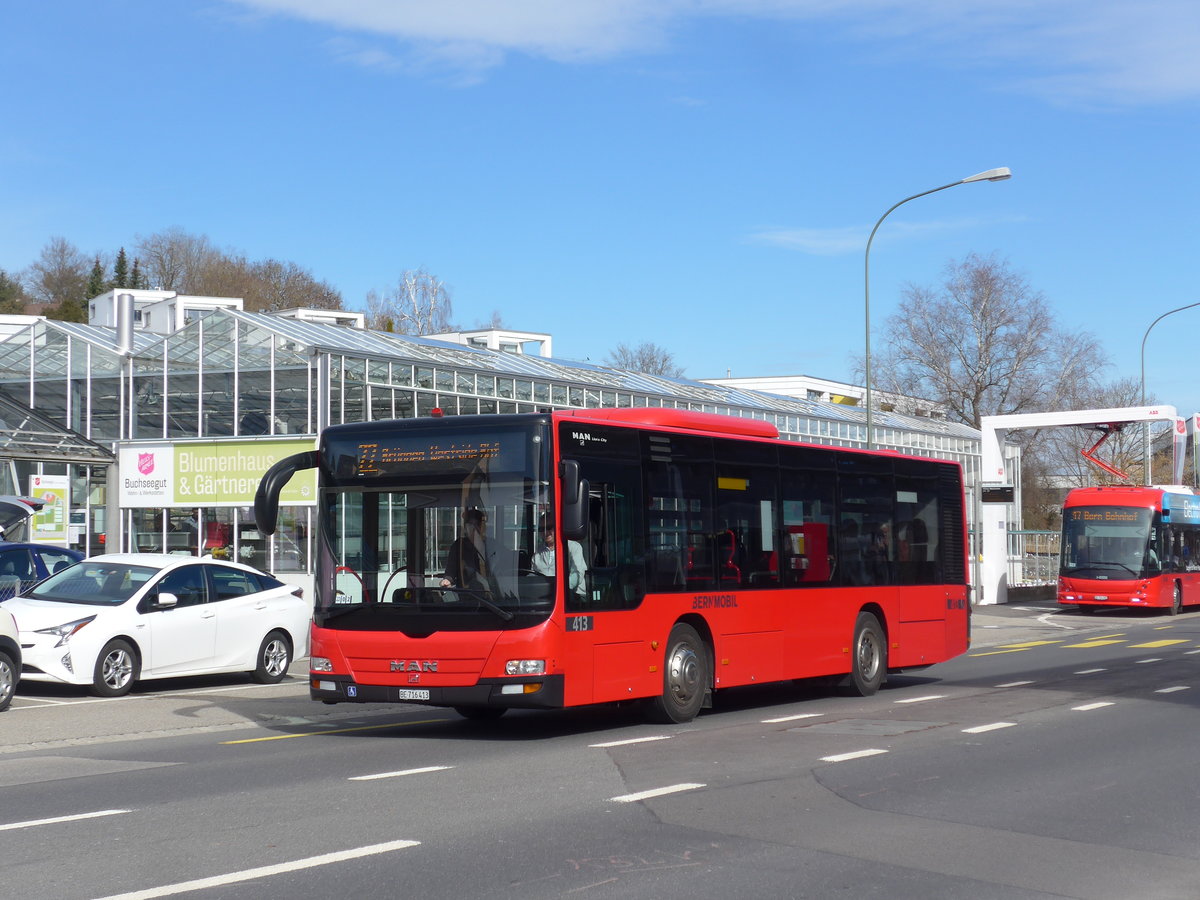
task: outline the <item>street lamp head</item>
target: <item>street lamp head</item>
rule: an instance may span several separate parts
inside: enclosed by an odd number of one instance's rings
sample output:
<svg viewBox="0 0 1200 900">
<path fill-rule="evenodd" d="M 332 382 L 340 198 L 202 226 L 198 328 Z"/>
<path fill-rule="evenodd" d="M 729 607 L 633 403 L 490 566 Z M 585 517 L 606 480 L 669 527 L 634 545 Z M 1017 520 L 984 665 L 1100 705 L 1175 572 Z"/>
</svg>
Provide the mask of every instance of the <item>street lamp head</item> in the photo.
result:
<svg viewBox="0 0 1200 900">
<path fill-rule="evenodd" d="M 982 181 L 1001 181 L 1010 179 L 1012 176 L 1011 170 L 1007 167 L 999 167 L 982 172 L 963 179 L 960 183 L 970 183 Z"/>
</svg>

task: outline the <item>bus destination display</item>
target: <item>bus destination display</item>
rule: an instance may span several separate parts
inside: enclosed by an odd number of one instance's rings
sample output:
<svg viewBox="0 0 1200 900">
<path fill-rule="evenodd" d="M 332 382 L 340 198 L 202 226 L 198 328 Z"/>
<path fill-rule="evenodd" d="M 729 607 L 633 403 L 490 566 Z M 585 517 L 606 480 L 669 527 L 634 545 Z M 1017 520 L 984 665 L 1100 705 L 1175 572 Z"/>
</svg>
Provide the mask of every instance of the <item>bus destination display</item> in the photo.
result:
<svg viewBox="0 0 1200 900">
<path fill-rule="evenodd" d="M 399 472 L 408 469 L 438 468 L 456 463 L 476 463 L 500 458 L 502 443 L 494 439 L 482 440 L 456 439 L 420 443 L 411 440 L 394 444 L 378 442 L 365 442 L 358 444 L 356 455 L 356 471 L 358 475 L 369 476 Z"/>
</svg>

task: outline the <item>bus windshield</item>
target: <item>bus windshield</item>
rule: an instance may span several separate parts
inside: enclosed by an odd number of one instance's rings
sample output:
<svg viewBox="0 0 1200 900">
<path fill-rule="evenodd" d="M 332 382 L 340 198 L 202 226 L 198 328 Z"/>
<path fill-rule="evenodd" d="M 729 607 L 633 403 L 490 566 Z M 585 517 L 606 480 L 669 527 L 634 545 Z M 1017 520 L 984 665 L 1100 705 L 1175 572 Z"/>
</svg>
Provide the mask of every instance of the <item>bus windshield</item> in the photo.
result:
<svg viewBox="0 0 1200 900">
<path fill-rule="evenodd" d="M 1119 506 L 1070 507 L 1064 511 L 1061 570 L 1063 576 L 1103 580 L 1126 580 L 1160 574 L 1159 560 L 1155 548 L 1155 515 L 1151 509 Z"/>
<path fill-rule="evenodd" d="M 542 419 L 496 417 L 495 423 L 440 421 L 437 430 L 408 426 L 339 431 L 328 437 L 321 453 L 327 488 L 321 499 L 323 547 L 318 559 L 315 621 L 320 627 L 348 630 L 400 631 L 407 634 L 528 627 L 549 617 L 554 601 L 554 567 L 537 564 L 553 519 L 548 432 Z"/>
</svg>

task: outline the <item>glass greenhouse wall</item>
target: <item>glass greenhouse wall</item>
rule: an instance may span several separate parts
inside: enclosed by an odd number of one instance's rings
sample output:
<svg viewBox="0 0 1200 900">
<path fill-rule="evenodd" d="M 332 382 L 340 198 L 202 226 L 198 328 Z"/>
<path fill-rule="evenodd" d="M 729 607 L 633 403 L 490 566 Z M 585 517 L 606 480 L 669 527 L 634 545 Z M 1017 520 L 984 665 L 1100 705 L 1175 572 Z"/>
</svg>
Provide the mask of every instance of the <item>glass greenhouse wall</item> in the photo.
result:
<svg viewBox="0 0 1200 900">
<path fill-rule="evenodd" d="M 112 452 L 113 466 L 28 460 L 19 478 L 60 464 L 71 481 L 72 513 L 84 511 L 75 545 L 88 552 L 123 549 L 228 556 L 277 572 L 308 572 L 315 496 L 297 493 L 281 512 L 279 534 L 267 539 L 253 522 L 251 477 L 229 478 L 217 492 L 180 491 L 196 464 L 218 471 L 243 459 L 262 460 L 311 446 L 319 430 L 330 424 L 429 415 L 436 407 L 446 415 L 513 413 L 560 408 L 673 407 L 767 420 L 787 439 L 850 447 L 866 446 L 865 412 L 841 405 L 452 344 L 423 338 L 216 308 L 168 336 L 136 332 L 128 354 L 118 351 L 116 329 L 42 320 L 0 343 L 0 393 Z M 968 486 L 978 482 L 980 450 L 979 433 L 964 426 L 876 411 L 874 425 L 876 445 L 905 453 L 956 460 L 964 466 Z"/>
</svg>

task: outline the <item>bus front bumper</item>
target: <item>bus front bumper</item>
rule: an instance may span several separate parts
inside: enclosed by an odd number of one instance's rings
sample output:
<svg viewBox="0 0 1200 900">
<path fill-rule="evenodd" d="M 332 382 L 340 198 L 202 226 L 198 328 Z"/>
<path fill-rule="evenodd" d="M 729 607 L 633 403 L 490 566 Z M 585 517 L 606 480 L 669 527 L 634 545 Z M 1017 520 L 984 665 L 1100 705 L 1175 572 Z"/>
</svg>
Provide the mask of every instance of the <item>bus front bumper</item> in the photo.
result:
<svg viewBox="0 0 1200 900">
<path fill-rule="evenodd" d="M 547 709 L 563 707 L 564 687 L 563 675 L 548 675 L 535 678 L 504 678 L 482 679 L 474 685 L 454 686 L 383 685 L 361 684 L 346 676 L 312 673 L 310 677 L 310 695 L 312 699 L 330 703 L 346 702 L 357 703 L 409 703 L 441 707 L 481 707 Z"/>
</svg>

